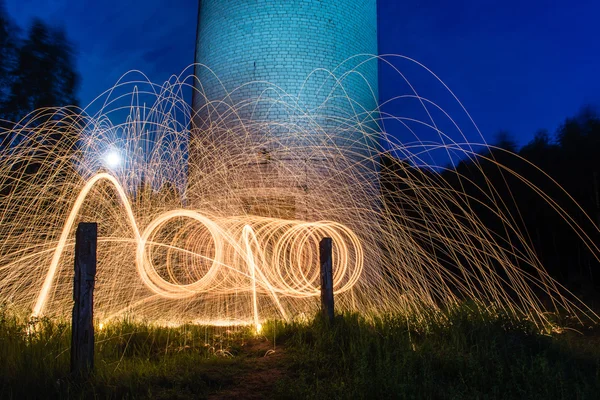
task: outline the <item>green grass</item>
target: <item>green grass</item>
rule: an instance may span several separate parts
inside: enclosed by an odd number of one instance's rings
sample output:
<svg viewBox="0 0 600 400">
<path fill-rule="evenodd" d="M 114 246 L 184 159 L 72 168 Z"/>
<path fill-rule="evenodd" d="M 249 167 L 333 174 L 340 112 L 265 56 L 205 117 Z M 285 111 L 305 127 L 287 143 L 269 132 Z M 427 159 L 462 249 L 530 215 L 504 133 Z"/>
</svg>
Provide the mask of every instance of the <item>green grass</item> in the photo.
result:
<svg viewBox="0 0 600 400">
<path fill-rule="evenodd" d="M 127 398 L 204 398 L 210 393 L 233 384 L 236 376 L 242 369 L 241 359 L 235 357 L 241 346 L 251 333 L 248 328 L 237 328 L 233 329 L 188 325 L 172 328 L 157 327 L 149 324 L 124 321 L 109 324 L 96 334 L 94 374 L 84 380 L 70 377 L 70 346 L 71 330 L 69 324 L 43 319 L 33 324 L 4 310 L 0 310 L 0 398 Z"/>
<path fill-rule="evenodd" d="M 371 321 L 354 314 L 338 316 L 331 327 L 317 318 L 307 323 L 266 322 L 263 326 L 262 346 L 247 346 L 248 342 L 257 341 L 250 328 L 223 328 L 189 325 L 172 328 L 157 327 L 150 324 L 126 321 L 109 324 L 96 334 L 95 372 L 84 381 L 69 376 L 71 330 L 69 324 L 43 319 L 32 324 L 0 308 L 0 398 L 205 398 L 211 394 L 238 387 L 237 397 L 244 398 L 261 389 L 251 387 L 257 375 L 277 369 L 277 383 L 267 396 L 283 399 L 393 398 L 414 399 L 600 399 L 600 333 L 587 330 L 584 335 L 571 331 L 551 336 L 541 334 L 532 324 L 465 306 L 442 315 L 436 314 L 418 322 L 412 317 L 395 315 Z M 266 349 L 275 345 L 279 356 L 272 362 L 263 357 Z M 239 392 L 240 377 L 248 376 L 243 391 Z"/>
<path fill-rule="evenodd" d="M 286 380 L 278 385 L 277 398 L 330 399 L 345 398 L 354 399 L 600 399 L 600 349 L 595 335 L 591 338 L 573 333 L 551 336 L 541 335 L 533 324 L 465 306 L 446 314 L 447 319 L 436 317 L 418 324 L 410 318 L 393 316 L 369 322 L 357 315 L 337 316 L 333 326 L 328 326 L 316 318 L 310 325 L 287 326 L 287 350 L 291 359 Z"/>
</svg>

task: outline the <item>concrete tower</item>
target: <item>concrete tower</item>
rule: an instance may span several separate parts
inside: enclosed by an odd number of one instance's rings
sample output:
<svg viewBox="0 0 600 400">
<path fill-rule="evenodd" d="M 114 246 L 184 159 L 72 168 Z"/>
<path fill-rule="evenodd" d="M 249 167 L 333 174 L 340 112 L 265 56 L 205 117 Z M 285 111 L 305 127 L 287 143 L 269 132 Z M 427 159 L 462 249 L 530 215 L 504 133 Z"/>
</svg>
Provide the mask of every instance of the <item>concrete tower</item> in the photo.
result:
<svg viewBox="0 0 600 400">
<path fill-rule="evenodd" d="M 222 179 L 224 185 L 231 189 L 231 182 L 235 181 L 237 193 L 244 192 L 242 208 L 244 212 L 294 218 L 306 217 L 309 212 L 297 198 L 310 191 L 314 182 L 327 175 L 327 165 L 331 166 L 333 154 L 344 157 L 346 162 L 369 158 L 377 141 L 377 128 L 373 121 L 378 99 L 377 82 L 377 61 L 373 56 L 377 54 L 377 0 L 199 0 L 199 8 L 196 59 L 197 91 L 194 95 L 195 124 L 200 140 L 190 148 L 190 174 L 194 193 L 203 199 L 203 187 L 215 194 L 215 180 Z M 228 153 L 230 165 L 225 166 L 222 158 L 224 153 Z M 211 176 L 211 183 L 202 182 L 201 176 Z"/>
</svg>

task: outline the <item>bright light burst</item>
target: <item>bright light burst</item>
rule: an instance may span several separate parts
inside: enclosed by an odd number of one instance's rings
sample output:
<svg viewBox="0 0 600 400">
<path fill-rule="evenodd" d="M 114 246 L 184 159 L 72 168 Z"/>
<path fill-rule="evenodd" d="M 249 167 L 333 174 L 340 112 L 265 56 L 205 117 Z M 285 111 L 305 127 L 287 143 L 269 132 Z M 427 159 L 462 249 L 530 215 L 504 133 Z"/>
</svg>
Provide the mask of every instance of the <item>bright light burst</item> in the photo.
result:
<svg viewBox="0 0 600 400">
<path fill-rule="evenodd" d="M 117 151 L 113 149 L 106 153 L 104 157 L 104 161 L 105 161 L 107 167 L 111 169 L 114 169 L 120 166 L 122 162 L 122 160 L 121 156 L 118 151 Z"/>
<path fill-rule="evenodd" d="M 439 134 L 441 143 L 400 143 L 382 133 L 385 122 L 411 120 L 353 107 L 355 115 L 336 115 L 337 124 L 321 123 L 328 101 L 319 110 L 306 110 L 278 87 L 242 104 L 232 104 L 226 99 L 207 99 L 195 114 L 182 97 L 190 85 L 190 76 L 158 86 L 145 81 L 122 81 L 95 102 L 102 107 L 91 116 L 87 110 L 51 109 L 34 111 L 11 132 L 12 143 L 4 148 L 0 168 L 0 301 L 37 315 L 67 316 L 72 306 L 74 231 L 79 221 L 99 222 L 98 265 L 95 313 L 102 320 L 129 315 L 165 324 L 193 321 L 218 324 L 253 323 L 259 331 L 263 320 L 270 318 L 290 319 L 315 312 L 319 305 L 318 242 L 323 237 L 333 237 L 335 307 L 340 311 L 357 311 L 369 316 L 394 312 L 425 313 L 471 299 L 487 307 L 500 309 L 544 323 L 548 311 L 560 309 L 596 320 L 592 312 L 549 277 L 504 204 L 495 204 L 495 211 L 513 240 L 508 244 L 486 228 L 462 196 L 442 181 L 415 174 L 407 167 L 392 177 L 380 173 L 383 150 L 423 164 L 423 155 L 435 148 L 473 158 L 471 147 L 454 142 L 428 112 L 429 120 L 418 122 Z M 286 117 L 258 120 L 246 117 L 259 103 L 287 107 Z M 401 187 L 413 194 L 403 200 L 407 207 L 390 208 L 385 198 L 403 198 Z M 416 99 L 426 108 L 441 110 L 436 104 L 422 99 L 412 86 L 408 98 Z M 571 226 L 597 257 L 598 249 L 576 225 Z M 423 243 L 434 243 L 436 253 L 443 254 L 444 264 Z M 192 124 L 201 115 L 210 115 L 210 123 Z M 354 105 L 349 90 L 341 99 Z M 339 92 L 332 92 L 330 100 L 340 102 Z M 348 137 L 357 138 L 358 145 L 347 145 Z M 552 200 L 539 191 L 540 198 L 554 205 Z M 335 82 L 343 90 L 344 76 Z M 542 298 L 555 308 L 548 310 Z M 481 187 L 482 194 L 494 188 Z"/>
</svg>

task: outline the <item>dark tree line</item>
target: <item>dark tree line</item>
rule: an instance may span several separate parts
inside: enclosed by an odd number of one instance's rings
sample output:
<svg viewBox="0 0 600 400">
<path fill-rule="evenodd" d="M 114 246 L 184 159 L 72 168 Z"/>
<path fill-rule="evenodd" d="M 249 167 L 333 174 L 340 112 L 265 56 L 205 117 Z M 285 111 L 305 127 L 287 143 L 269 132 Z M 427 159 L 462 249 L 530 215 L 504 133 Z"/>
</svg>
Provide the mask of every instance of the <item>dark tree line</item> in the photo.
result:
<svg viewBox="0 0 600 400">
<path fill-rule="evenodd" d="M 427 219 L 430 212 L 419 200 L 417 191 L 424 190 L 406 184 L 411 180 L 430 182 L 452 194 L 444 205 L 459 216 L 461 208 L 468 207 L 498 241 L 508 247 L 522 248 L 519 239 L 496 214 L 499 207 L 507 211 L 511 218 L 511 223 L 524 233 L 525 242 L 532 248 L 544 267 L 551 275 L 586 300 L 599 300 L 597 290 L 600 285 L 600 265 L 582 239 L 578 237 L 569 224 L 578 224 L 591 243 L 600 244 L 598 229 L 600 223 L 600 118 L 593 108 L 585 107 L 576 116 L 566 119 L 553 136 L 546 131 L 539 131 L 531 141 L 520 149 L 506 132 L 499 134 L 494 145 L 471 158 L 467 158 L 454 167 L 440 172 L 412 167 L 407 163 L 390 156 L 383 158 L 382 185 L 386 206 L 394 213 L 406 216 L 405 221 L 422 229 L 422 219 Z M 441 250 L 445 244 L 421 238 L 420 243 L 451 269 L 453 264 Z M 512 260 L 525 269 L 532 267 L 521 260 Z"/>
<path fill-rule="evenodd" d="M 55 112 L 59 107 L 78 106 L 77 94 L 79 77 L 74 65 L 75 53 L 63 30 L 50 26 L 38 19 L 34 19 L 24 34 L 12 20 L 6 11 L 3 0 L 0 0 L 0 157 L 3 152 L 8 152 L 27 137 L 27 145 L 30 149 L 28 154 L 19 153 L 25 157 L 12 165 L 10 176 L 5 176 L 0 189 L 0 195 L 6 195 L 19 189 L 18 184 L 27 185 L 35 181 L 41 184 L 49 174 L 57 175 L 51 171 L 61 169 L 59 175 L 63 177 L 71 172 L 72 165 L 60 167 L 58 160 L 72 158 L 77 150 L 78 133 L 60 120 L 68 113 L 73 116 L 72 111 Z M 55 153 L 51 160 L 48 154 L 39 150 L 42 148 L 53 148 Z"/>
<path fill-rule="evenodd" d="M 47 107 L 78 106 L 77 93 L 79 77 L 74 66 L 75 53 L 63 30 L 48 25 L 39 19 L 34 19 L 24 36 L 5 10 L 4 2 L 0 0 L 0 119 L 4 120 L 1 126 L 5 131 L 13 128 L 13 123 L 18 122 L 34 110 Z"/>
</svg>

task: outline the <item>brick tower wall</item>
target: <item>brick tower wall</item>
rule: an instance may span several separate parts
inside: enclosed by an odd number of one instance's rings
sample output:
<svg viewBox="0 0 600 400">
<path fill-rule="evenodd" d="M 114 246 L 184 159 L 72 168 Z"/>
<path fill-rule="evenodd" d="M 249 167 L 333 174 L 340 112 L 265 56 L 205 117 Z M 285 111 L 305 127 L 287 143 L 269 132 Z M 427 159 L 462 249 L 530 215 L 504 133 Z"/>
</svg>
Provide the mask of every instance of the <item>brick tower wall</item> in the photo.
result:
<svg viewBox="0 0 600 400">
<path fill-rule="evenodd" d="M 304 195 L 335 165 L 339 170 L 339 163 L 353 163 L 348 158 L 365 159 L 371 155 L 378 136 L 373 113 L 377 107 L 377 61 L 373 56 L 377 54 L 377 1 L 371 0 L 200 0 L 196 57 L 196 89 L 194 96 L 195 121 L 200 143 L 190 149 L 190 175 L 212 176 L 210 184 L 191 177 L 192 191 L 198 194 L 206 187 L 213 196 L 217 187 L 225 187 L 238 193 L 247 191 L 245 211 L 253 214 L 252 204 L 265 202 L 260 199 L 288 199 Z M 296 204 L 276 216 L 306 216 L 308 212 Z M 215 183 L 215 174 L 223 180 L 221 185 Z M 229 154 L 229 161 L 220 158 L 224 153 Z M 221 176 L 213 170 L 228 170 Z"/>
</svg>

